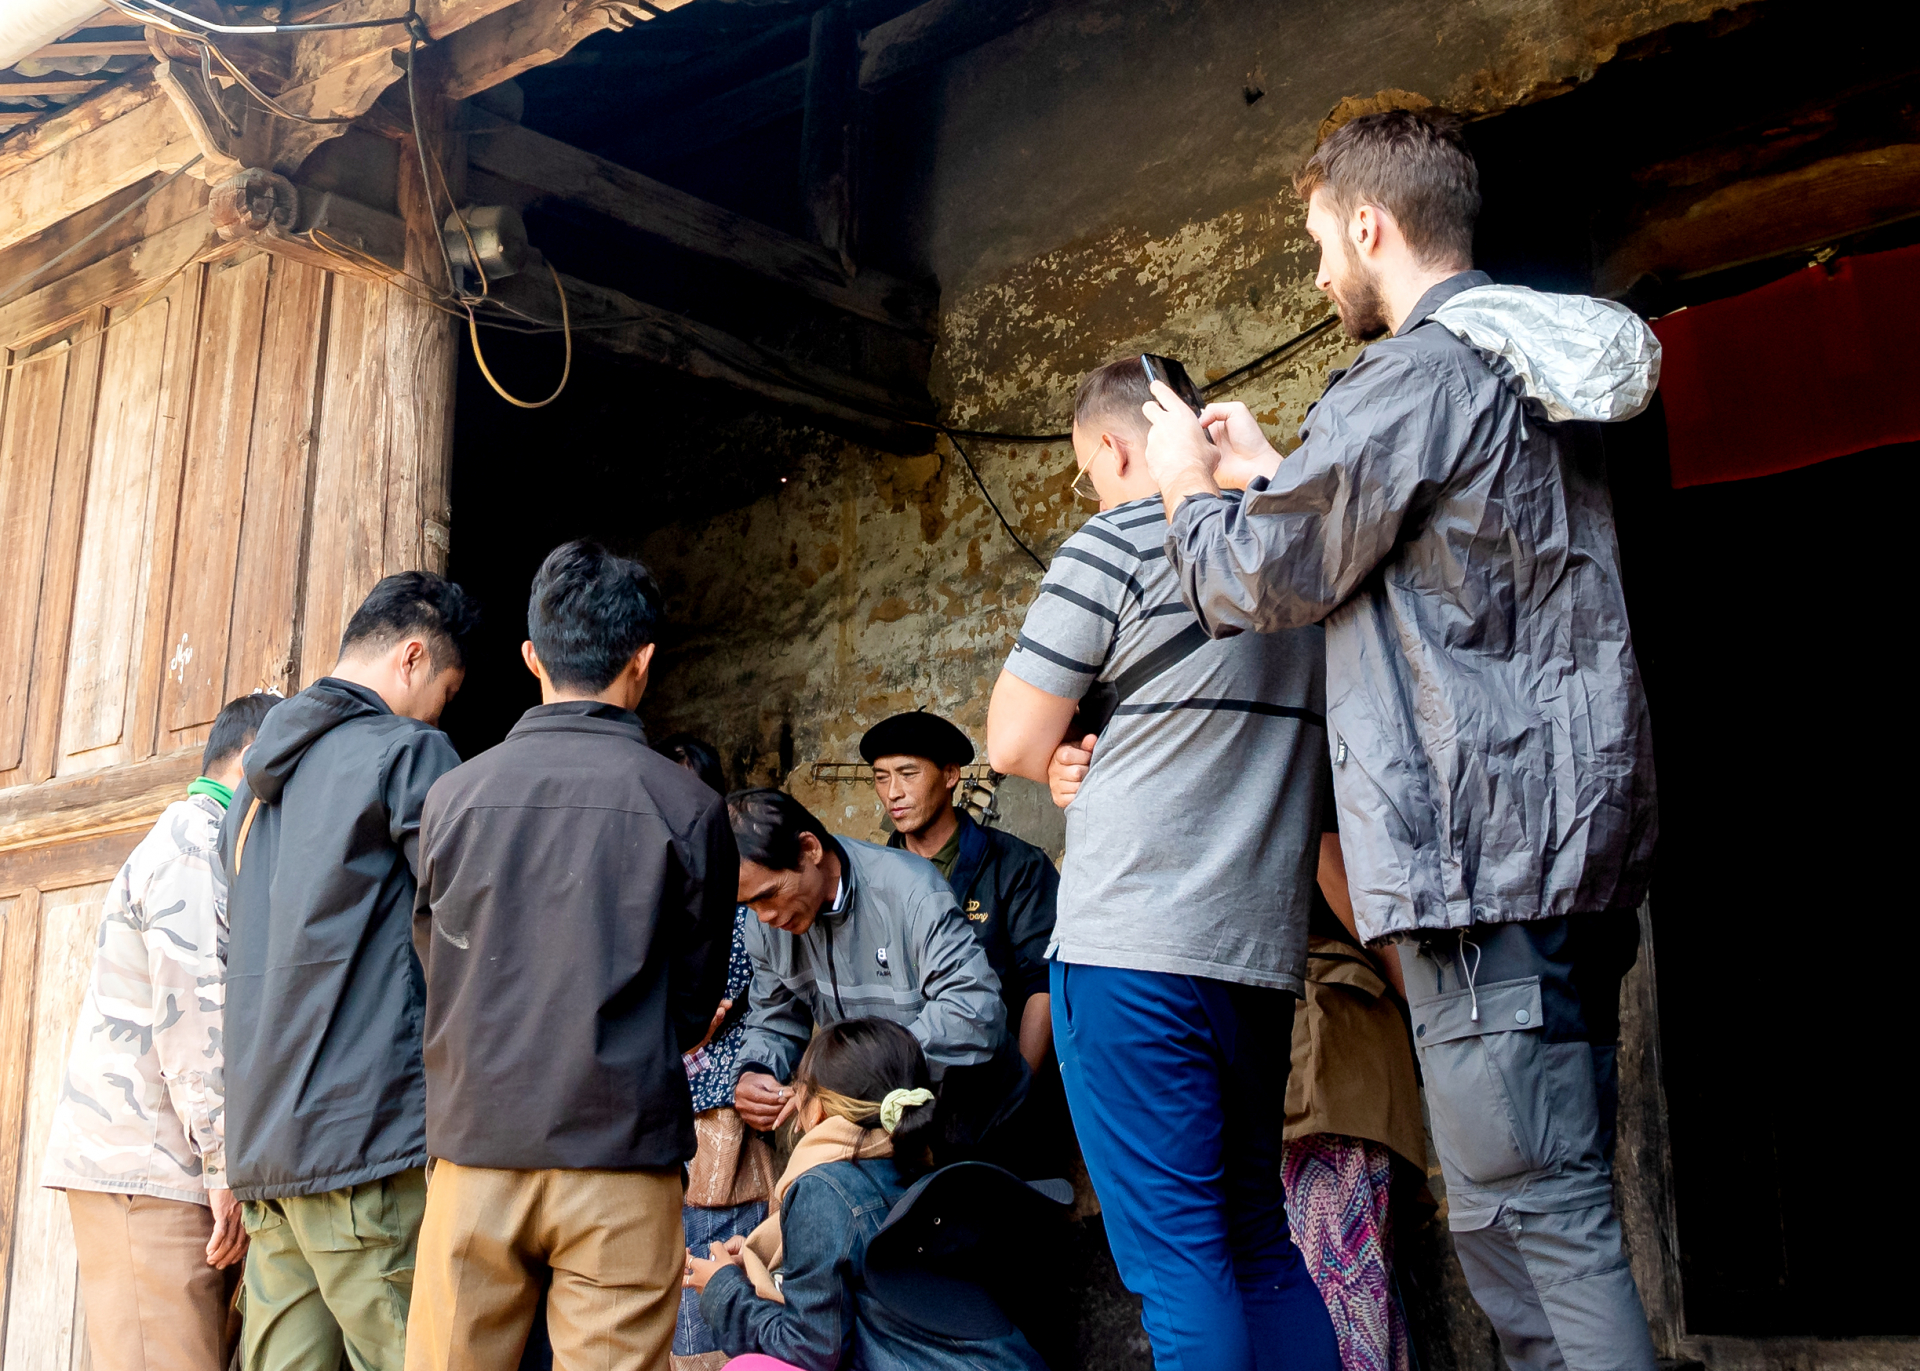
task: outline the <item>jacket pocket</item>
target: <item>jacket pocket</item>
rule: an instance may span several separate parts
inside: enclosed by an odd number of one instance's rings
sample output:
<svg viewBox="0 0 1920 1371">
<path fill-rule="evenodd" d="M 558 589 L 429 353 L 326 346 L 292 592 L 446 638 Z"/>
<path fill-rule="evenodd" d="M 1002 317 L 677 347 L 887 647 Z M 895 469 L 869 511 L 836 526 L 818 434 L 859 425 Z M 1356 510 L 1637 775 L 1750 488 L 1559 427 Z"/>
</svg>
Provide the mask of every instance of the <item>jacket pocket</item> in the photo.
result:
<svg viewBox="0 0 1920 1371">
<path fill-rule="evenodd" d="M 1411 1005 L 1415 1039 L 1421 1058 L 1435 1142 L 1443 1162 L 1467 1182 L 1487 1185 L 1549 1166 L 1555 1154 L 1539 977 L 1531 977 L 1452 992 Z"/>
</svg>

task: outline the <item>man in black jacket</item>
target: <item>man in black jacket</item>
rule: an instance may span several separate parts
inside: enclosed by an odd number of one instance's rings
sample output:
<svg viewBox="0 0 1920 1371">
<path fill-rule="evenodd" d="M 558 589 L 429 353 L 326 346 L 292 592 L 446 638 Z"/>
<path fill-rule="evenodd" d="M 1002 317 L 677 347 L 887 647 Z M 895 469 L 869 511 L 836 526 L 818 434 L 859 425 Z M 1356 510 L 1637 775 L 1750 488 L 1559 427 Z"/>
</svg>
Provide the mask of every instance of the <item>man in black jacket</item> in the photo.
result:
<svg viewBox="0 0 1920 1371">
<path fill-rule="evenodd" d="M 957 726 L 937 715 L 917 710 L 888 717 L 867 732 L 859 745 L 863 758 L 872 766 L 875 788 L 895 828 L 887 844 L 929 859 L 941 873 L 1000 981 L 1010 1031 L 1016 1031 L 1020 1052 L 1036 1075 L 1042 1072 L 1051 1047 L 1047 952 L 1055 921 L 1059 874 L 1043 850 L 1004 831 L 981 826 L 954 803 L 962 767 L 974 760 L 973 744 Z"/>
<path fill-rule="evenodd" d="M 232 1189 L 252 1240 L 246 1268 L 245 1365 L 258 1371 L 338 1364 L 345 1350 L 354 1366 L 398 1371 L 403 1362 L 414 1250 L 425 1199 L 424 1089 L 420 1039 L 423 988 L 410 937 L 420 814 L 430 788 L 459 758 L 435 723 L 465 677 L 460 644 L 478 617 L 461 588 L 425 571 L 382 579 L 349 621 L 333 673 L 269 711 L 244 762 L 244 777 L 221 828 L 220 857 L 229 879 L 225 1027 L 227 1156 Z"/>
<path fill-rule="evenodd" d="M 436 784 L 423 814 L 415 943 L 426 971 L 427 1146 L 437 1164 L 421 1240 L 407 1367 L 515 1366 L 540 1300 L 542 1267 L 553 1271 L 545 1318 L 557 1366 L 667 1367 L 683 1272 L 682 1167 L 696 1151 L 690 1095 L 681 1054 L 701 1040 L 725 985 L 739 863 L 723 801 L 693 774 L 651 750 L 635 710 L 647 687 L 660 594 L 645 567 L 588 542 L 572 542 L 551 552 L 533 581 L 523 659 L 540 681 L 543 704 L 526 712 L 505 740 Z"/>
</svg>

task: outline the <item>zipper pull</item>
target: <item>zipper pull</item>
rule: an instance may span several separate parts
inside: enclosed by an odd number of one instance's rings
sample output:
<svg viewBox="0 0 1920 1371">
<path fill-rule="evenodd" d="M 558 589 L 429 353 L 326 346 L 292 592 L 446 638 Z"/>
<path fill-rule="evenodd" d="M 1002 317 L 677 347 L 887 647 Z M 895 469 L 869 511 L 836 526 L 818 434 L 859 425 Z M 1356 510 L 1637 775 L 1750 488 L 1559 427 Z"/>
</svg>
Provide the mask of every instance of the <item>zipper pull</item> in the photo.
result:
<svg viewBox="0 0 1920 1371">
<path fill-rule="evenodd" d="M 1343 737 L 1341 737 L 1338 742 L 1336 758 L 1336 765 L 1344 766 L 1348 753 L 1348 747 Z"/>
</svg>

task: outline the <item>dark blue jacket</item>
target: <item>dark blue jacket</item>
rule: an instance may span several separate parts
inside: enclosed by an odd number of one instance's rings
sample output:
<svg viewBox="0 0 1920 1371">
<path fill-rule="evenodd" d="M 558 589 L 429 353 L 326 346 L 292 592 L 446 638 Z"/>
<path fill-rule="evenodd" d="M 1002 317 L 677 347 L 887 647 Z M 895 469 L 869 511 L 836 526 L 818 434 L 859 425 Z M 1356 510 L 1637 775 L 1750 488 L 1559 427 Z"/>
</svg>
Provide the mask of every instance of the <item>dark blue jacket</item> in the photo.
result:
<svg viewBox="0 0 1920 1371">
<path fill-rule="evenodd" d="M 1047 993 L 1049 972 L 1046 955 L 1055 924 L 1059 874 L 1044 850 L 1007 832 L 978 824 L 965 811 L 957 811 L 961 842 L 948 885 L 1000 981 L 1009 1034 L 1017 1038 L 1025 1003 L 1032 995 Z M 905 848 L 904 834 L 895 833 L 888 840 L 890 848 Z"/>
<path fill-rule="evenodd" d="M 700 1309 L 718 1344 L 733 1356 L 757 1352 L 812 1371 L 1045 1371 L 1045 1363 L 1018 1332 L 996 1339 L 958 1340 L 925 1333 L 892 1314 L 866 1291 L 860 1275 L 866 1246 L 907 1188 L 888 1159 L 863 1162 L 832 1162 L 804 1173 L 789 1189 L 782 1208 L 784 1256 L 780 1282 L 785 1304 L 759 1298 L 743 1272 L 733 1266 L 718 1271 L 701 1294 Z"/>
</svg>

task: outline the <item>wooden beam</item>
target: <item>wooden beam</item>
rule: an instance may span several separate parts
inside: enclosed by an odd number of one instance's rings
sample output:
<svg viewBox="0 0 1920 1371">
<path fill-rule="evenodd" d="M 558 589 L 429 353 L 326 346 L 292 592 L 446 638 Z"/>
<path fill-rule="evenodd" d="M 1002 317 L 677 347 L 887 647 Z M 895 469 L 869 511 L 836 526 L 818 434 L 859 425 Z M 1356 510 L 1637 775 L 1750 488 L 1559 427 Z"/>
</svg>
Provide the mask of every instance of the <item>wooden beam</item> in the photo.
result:
<svg viewBox="0 0 1920 1371">
<path fill-rule="evenodd" d="M 897 441 L 909 427 L 901 420 L 930 420 L 934 411 L 929 399 L 901 395 L 883 386 L 772 351 L 713 327 L 630 298 L 609 288 L 561 274 L 572 322 L 583 326 L 574 335 L 575 344 L 723 382 L 774 401 L 845 424 L 888 432 Z M 535 253 L 525 272 L 495 286 L 504 301 L 539 318 L 558 319 L 559 310 L 551 279 Z"/>
<path fill-rule="evenodd" d="M 856 83 L 860 49 L 847 0 L 837 0 L 813 12 L 805 89 L 800 162 L 801 198 L 822 247 L 851 263 L 856 229 L 856 178 L 859 146 L 861 99 Z"/>
<path fill-rule="evenodd" d="M 52 844 L 0 852 L 0 898 L 28 889 L 54 890 L 112 880 L 144 833 L 140 826 Z"/>
<path fill-rule="evenodd" d="M 925 332 L 931 328 L 935 300 L 931 290 L 867 268 L 850 274 L 839 255 L 519 125 L 469 134 L 468 160 L 475 169 L 598 213 L 671 245 L 740 267 L 850 313 L 908 331 Z"/>
<path fill-rule="evenodd" d="M 12 100 L 37 96 L 84 95 L 104 85 L 112 77 L 69 77 L 65 76 L 33 78 L 22 77 L 0 70 L 0 99 Z"/>
<path fill-rule="evenodd" d="M 641 12 L 616 4 L 562 6 L 549 0 L 523 0 L 496 12 L 453 35 L 436 56 L 444 76 L 444 89 L 450 98 L 463 99 L 568 54 L 583 39 L 608 28 L 627 28 Z M 688 0 L 653 0 L 650 7 L 663 11 L 675 9 Z"/>
<path fill-rule="evenodd" d="M 33 53 L 28 60 L 39 61 L 55 61 L 78 57 L 147 56 L 151 54 L 149 46 L 143 39 L 130 40 L 82 40 L 60 41 L 50 44 Z"/>
<path fill-rule="evenodd" d="M 41 111 L 49 116 L 41 125 L 0 145 L 0 178 L 8 177 L 19 169 L 52 154 L 67 143 L 92 132 L 130 112 L 166 96 L 155 83 L 150 69 L 138 68 L 86 100 L 57 111 Z"/>
<path fill-rule="evenodd" d="M 196 747 L 135 763 L 0 791 L 0 852 L 100 833 L 150 825 L 167 803 L 184 796 L 186 785 L 199 773 L 200 749 Z"/>
<path fill-rule="evenodd" d="M 40 110 L 21 111 L 15 110 L 0 110 L 0 127 L 16 127 L 22 124 L 29 123 L 41 117 L 50 111 Z"/>
<path fill-rule="evenodd" d="M 156 288 L 194 262 L 218 251 L 223 245 L 214 230 L 206 208 L 80 270 L 51 281 L 31 293 L 0 305 L 0 346 L 10 347 L 35 337 L 106 300 Z"/>
<path fill-rule="evenodd" d="M 672 160 L 710 149 L 796 112 L 803 105 L 806 82 L 806 62 L 789 65 L 646 126 L 646 145 L 658 149 L 660 161 Z"/>
<path fill-rule="evenodd" d="M 862 41 L 859 83 L 863 90 L 875 90 L 916 69 L 980 45 L 1052 9 L 1061 0 L 932 0 L 868 31 Z"/>
<path fill-rule="evenodd" d="M 66 136 L 36 159 L 10 169 L 0 160 L 0 176 L 5 176 L 5 194 L 0 196 L 0 248 L 5 248 L 128 185 L 160 172 L 176 170 L 200 151 L 187 125 L 149 76 L 146 85 L 153 95 L 121 110 L 105 123 L 92 120 L 82 114 L 93 101 L 65 112 L 48 124 L 65 123 Z M 27 137 L 46 141 L 51 129 L 43 125 Z M 113 112 L 121 103 L 109 101 L 101 112 Z"/>
</svg>

